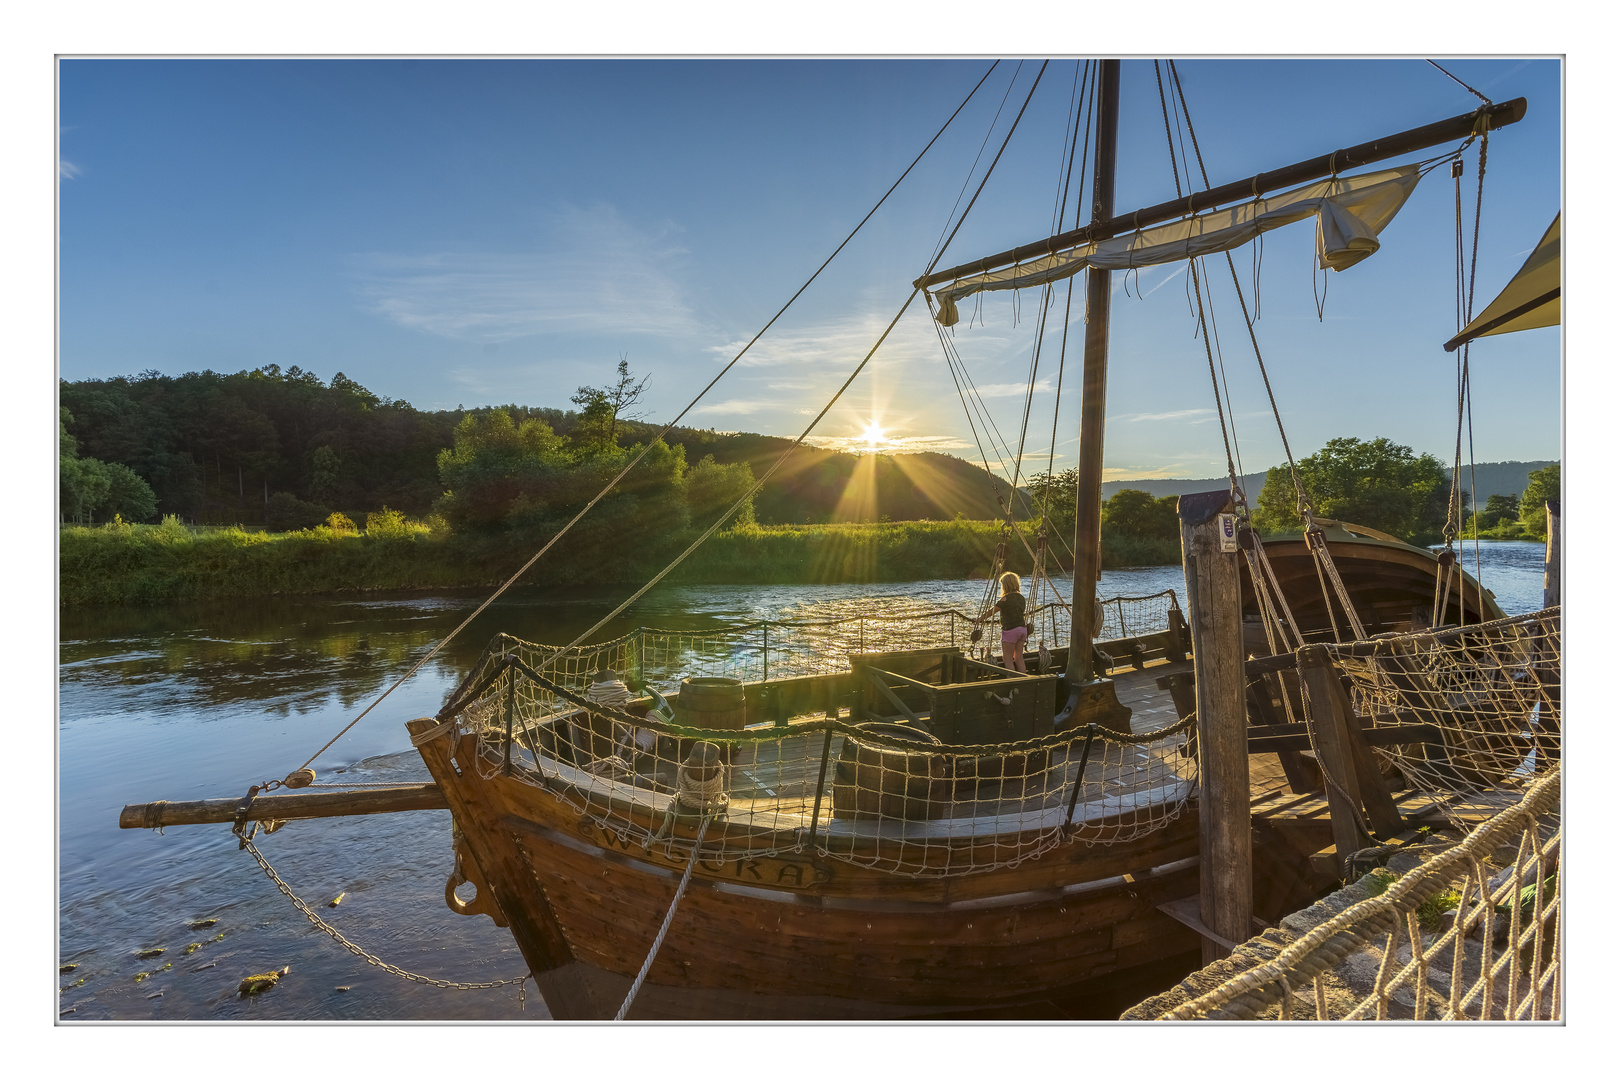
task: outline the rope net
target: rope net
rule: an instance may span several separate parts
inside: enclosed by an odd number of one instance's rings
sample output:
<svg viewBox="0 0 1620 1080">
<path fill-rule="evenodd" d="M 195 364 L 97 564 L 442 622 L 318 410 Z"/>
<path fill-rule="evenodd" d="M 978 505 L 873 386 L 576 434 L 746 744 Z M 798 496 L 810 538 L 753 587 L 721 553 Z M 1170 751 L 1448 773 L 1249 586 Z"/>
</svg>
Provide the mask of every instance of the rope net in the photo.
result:
<svg viewBox="0 0 1620 1080">
<path fill-rule="evenodd" d="M 1149 595 L 1137 597 L 1123 596 L 1097 601 L 1102 613 L 1094 635 L 1100 639 L 1115 639 L 1142 636 L 1162 631 L 1170 627 L 1170 611 L 1180 614 L 1177 596 L 1172 589 Z"/>
<path fill-rule="evenodd" d="M 1382 869 L 1351 888 L 1378 891 L 1312 927 L 1269 960 L 1242 972 L 1199 997 L 1159 1016 L 1163 1019 L 1472 1020 L 1562 1020 L 1562 836 L 1560 812 L 1561 770 L 1556 764 L 1509 807 L 1473 830 L 1461 843 L 1398 877 Z"/>
<path fill-rule="evenodd" d="M 439 716 L 477 737 L 477 769 L 487 779 L 501 774 L 546 790 L 621 844 L 676 846 L 675 823 L 713 814 L 703 846 L 706 863 L 808 851 L 843 862 L 911 876 L 956 876 L 1017 864 L 1063 843 L 1116 844 L 1159 830 L 1179 815 L 1196 787 L 1196 759 L 1184 750 L 1191 719 L 1151 731 L 1129 733 L 1090 727 L 1054 734 L 1052 716 L 1066 690 L 1058 674 L 1022 674 L 976 659 L 969 617 L 953 609 L 910 609 L 899 601 L 813 621 L 775 621 L 701 632 L 644 629 L 599 645 L 561 649 L 498 635 Z"/>
<path fill-rule="evenodd" d="M 1413 788 L 1435 794 L 1435 801 L 1452 825 L 1464 829 L 1485 813 L 1514 803 L 1522 786 L 1556 767 L 1561 754 L 1561 616 L 1556 608 L 1460 628 L 1376 637 L 1368 641 L 1325 647 L 1349 679 L 1351 703 L 1370 733 L 1401 727 L 1414 734 L 1413 742 L 1375 746 L 1375 752 Z"/>
</svg>

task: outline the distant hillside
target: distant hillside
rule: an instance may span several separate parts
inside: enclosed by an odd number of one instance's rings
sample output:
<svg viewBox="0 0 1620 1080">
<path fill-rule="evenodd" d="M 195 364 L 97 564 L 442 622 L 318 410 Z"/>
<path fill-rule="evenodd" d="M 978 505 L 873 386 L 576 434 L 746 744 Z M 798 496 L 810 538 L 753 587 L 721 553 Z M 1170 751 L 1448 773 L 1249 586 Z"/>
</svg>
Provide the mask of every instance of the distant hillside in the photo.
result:
<svg viewBox="0 0 1620 1080">
<path fill-rule="evenodd" d="M 1102 486 L 1102 497 L 1105 501 L 1118 491 L 1128 489 L 1145 491 L 1156 497 L 1212 491 L 1225 489 L 1229 483 L 1226 477 L 1206 479 L 1148 479 L 1105 482 Z M 1263 472 L 1245 475 L 1242 479 L 1244 489 L 1252 501 L 1257 499 L 1266 474 Z"/>
<path fill-rule="evenodd" d="M 1528 462 L 1510 461 L 1506 462 L 1476 464 L 1472 469 L 1465 464 L 1462 470 L 1462 488 L 1466 491 L 1477 485 L 1478 493 L 1476 501 L 1481 507 L 1490 495 L 1520 495 L 1528 484 L 1528 473 L 1558 463 L 1553 461 L 1536 461 Z M 1447 475 L 1451 475 L 1451 469 L 1446 469 Z"/>
<path fill-rule="evenodd" d="M 1527 486 L 1529 473 L 1555 463 L 1550 461 L 1479 463 L 1470 470 L 1466 465 L 1463 470 L 1463 490 L 1468 491 L 1477 486 L 1479 494 L 1475 501 L 1481 505 L 1491 495 L 1520 495 Z M 1227 477 L 1206 479 L 1148 479 L 1105 482 L 1102 486 L 1102 495 L 1105 500 L 1121 489 L 1143 490 L 1156 497 L 1224 489 L 1227 485 Z M 1266 472 L 1246 474 L 1242 480 L 1251 502 L 1257 501 L 1265 480 Z M 1448 468 L 1444 471 L 1449 479 L 1452 470 Z"/>
<path fill-rule="evenodd" d="M 271 366 L 227 375 L 205 370 L 172 377 L 153 372 L 101 380 L 60 381 L 62 423 L 79 457 L 126 466 L 152 486 L 158 512 L 196 523 L 270 524 L 272 505 L 289 503 L 304 517 L 318 520 L 333 508 L 359 519 L 385 505 L 413 516 L 427 515 L 444 491 L 436 460 L 469 410 L 419 411 L 405 402 L 380 397 L 339 373 L 328 384 L 306 371 Z M 995 498 L 1009 487 L 969 461 L 933 452 L 900 456 L 854 455 L 805 446 L 798 448 L 755 499 L 756 518 L 762 525 L 967 518 L 982 521 L 1000 516 Z M 722 464 L 745 462 L 761 477 L 793 440 L 763 435 L 675 428 L 667 441 L 683 446 L 691 466 L 711 454 Z M 504 406 L 515 421 L 542 419 L 566 439 L 581 426 L 576 411 L 515 405 Z M 657 436 L 659 426 L 621 420 L 617 440 L 623 446 Z"/>
<path fill-rule="evenodd" d="M 64 430 L 75 441 L 77 456 L 126 466 L 152 486 L 158 512 L 198 523 L 268 523 L 278 501 L 318 520 L 333 508 L 359 519 L 385 505 L 415 516 L 427 515 L 444 490 L 436 461 L 468 410 L 418 411 L 405 402 L 382 398 L 339 373 L 328 384 L 306 371 L 269 366 L 227 375 L 205 370 L 172 377 L 149 371 L 136 376 L 58 383 Z M 801 446 L 755 498 L 756 519 L 762 524 L 791 524 L 996 518 L 1009 485 L 973 462 L 945 454 L 859 455 Z M 676 427 L 667 441 L 683 446 L 690 466 L 711 454 L 721 464 L 747 462 L 760 477 L 791 444 L 790 438 Z M 1530 472 L 1550 462 L 1502 462 L 1474 467 L 1481 496 L 1522 493 Z M 1224 478 L 1112 481 L 1102 486 L 1105 499 L 1125 487 L 1163 496 L 1223 488 Z M 513 404 L 505 407 L 514 420 L 542 419 L 567 439 L 581 427 L 576 411 Z M 621 420 L 616 434 L 621 445 L 648 440 L 661 429 L 651 424 Z M 1257 501 L 1264 474 L 1244 478 L 1252 501 Z"/>
<path fill-rule="evenodd" d="M 868 454 L 856 455 L 801 445 L 755 498 L 756 519 L 762 524 L 792 524 L 873 521 L 949 520 L 959 513 L 968 519 L 983 520 L 1000 516 L 995 496 L 1004 495 L 1010 488 L 1004 479 L 991 479 L 982 466 L 949 455 L 930 452 L 895 455 Z M 749 433 L 727 433 L 677 428 L 665 439 L 684 446 L 689 465 L 710 454 L 723 465 L 746 460 L 758 477 L 792 444 L 792 439 Z"/>
</svg>

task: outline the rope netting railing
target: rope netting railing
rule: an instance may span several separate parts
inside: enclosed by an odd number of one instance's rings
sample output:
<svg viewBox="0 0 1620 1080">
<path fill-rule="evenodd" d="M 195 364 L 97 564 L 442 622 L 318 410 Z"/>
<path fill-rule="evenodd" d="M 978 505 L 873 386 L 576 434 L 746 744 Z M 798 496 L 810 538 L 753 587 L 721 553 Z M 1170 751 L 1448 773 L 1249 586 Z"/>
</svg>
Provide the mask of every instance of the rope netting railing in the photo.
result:
<svg viewBox="0 0 1620 1080">
<path fill-rule="evenodd" d="M 1475 828 L 1458 844 L 1397 877 L 1384 869 L 1351 887 L 1375 893 L 1311 927 L 1270 958 L 1245 970 L 1198 997 L 1159 1015 L 1158 1019 L 1271 1020 L 1467 1020 L 1560 1021 L 1563 1015 L 1561 768 L 1556 765 L 1526 788 L 1514 803 Z"/>
<path fill-rule="evenodd" d="M 612 670 L 630 686 L 648 686 L 668 695 L 677 692 L 684 677 L 724 677 L 752 681 L 807 676 L 848 670 L 848 655 L 953 646 L 980 660 L 999 654 L 1001 643 L 993 625 L 976 639 L 974 616 L 960 609 L 931 607 L 898 596 L 877 603 L 865 598 L 816 603 L 814 617 L 756 621 L 727 627 L 698 630 L 643 628 L 607 642 L 568 648 L 523 643 L 534 667 L 559 683 L 584 692 L 600 670 Z M 1107 614 L 1098 638 L 1120 638 L 1161 632 L 1169 627 L 1169 612 L 1178 607 L 1173 591 L 1142 597 L 1117 597 L 1099 601 Z M 505 642 L 518 640 L 499 635 L 485 651 L 439 715 L 443 720 L 468 699 L 465 693 L 505 660 Z M 1055 603 L 1032 608 L 1027 615 L 1043 642 L 1067 645 L 1072 615 L 1067 604 Z"/>
<path fill-rule="evenodd" d="M 568 690 L 523 663 L 516 642 L 510 663 L 454 718 L 459 731 L 477 735 L 480 776 L 505 775 L 546 790 L 623 844 L 680 846 L 688 839 L 671 831 L 678 820 L 712 812 L 704 853 L 705 863 L 809 851 L 823 857 L 911 876 L 956 876 L 1013 865 L 1073 839 L 1098 845 L 1125 842 L 1161 828 L 1179 815 L 1196 787 L 1196 762 L 1183 751 L 1190 720 L 1140 737 L 1094 728 L 1015 742 L 946 747 L 920 727 L 881 722 L 858 724 L 821 714 L 788 723 L 744 730 L 702 729 L 635 715 Z M 1029 680 L 1028 693 L 1051 692 L 1051 682 Z M 984 692 L 1012 699 L 1004 681 Z"/>
<path fill-rule="evenodd" d="M 1525 784 L 1555 768 L 1561 756 L 1561 609 L 1555 608 L 1480 624 L 1374 638 L 1325 648 L 1348 678 L 1352 706 L 1370 730 L 1403 727 L 1414 733 L 1414 741 L 1375 747 L 1376 752 L 1414 788 L 1437 794 L 1436 804 L 1455 826 L 1466 827 L 1483 813 L 1514 802 Z"/>
<path fill-rule="evenodd" d="M 1181 614 L 1178 599 L 1173 589 L 1144 596 L 1122 596 L 1098 600 L 1102 617 L 1098 621 L 1094 636 L 1099 639 L 1115 639 L 1142 636 L 1163 631 L 1169 627 L 1171 610 Z"/>
<path fill-rule="evenodd" d="M 501 774 L 544 788 L 622 843 L 675 844 L 677 824 L 691 814 L 711 813 L 704 859 L 722 861 L 806 851 L 850 863 L 921 877 L 968 874 L 1017 863 L 1066 842 L 1117 844 L 1161 828 L 1179 815 L 1196 786 L 1196 760 L 1184 751 L 1188 723 L 1134 735 L 1092 727 L 1052 734 L 1058 676 L 1026 677 L 973 659 L 972 619 L 958 611 L 886 602 L 815 620 L 776 620 L 701 632 L 644 629 L 597 645 L 562 649 L 498 635 L 438 717 L 478 739 L 478 769 L 486 778 Z M 951 654 L 973 669 L 954 707 L 982 725 L 1007 716 L 1005 731 L 1038 736 L 947 747 L 928 730 L 940 715 L 906 726 L 903 706 L 851 711 L 863 683 L 850 658 L 920 650 Z M 733 695 L 723 706 L 697 700 L 700 689 Z M 731 708 L 723 729 L 715 709 Z"/>
</svg>

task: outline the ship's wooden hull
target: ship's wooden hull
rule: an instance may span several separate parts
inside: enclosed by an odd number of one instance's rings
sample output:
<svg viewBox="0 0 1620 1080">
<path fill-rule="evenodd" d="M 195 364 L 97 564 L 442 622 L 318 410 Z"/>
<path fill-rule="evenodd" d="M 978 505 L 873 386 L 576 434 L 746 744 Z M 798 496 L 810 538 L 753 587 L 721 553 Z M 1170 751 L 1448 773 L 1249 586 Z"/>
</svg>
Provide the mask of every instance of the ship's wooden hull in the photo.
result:
<svg viewBox="0 0 1620 1080">
<path fill-rule="evenodd" d="M 1328 550 L 1368 635 L 1421 629 L 1431 624 L 1439 564 L 1434 553 L 1394 541 L 1346 534 L 1344 527 L 1330 527 Z M 1297 622 L 1308 638 L 1333 639 L 1333 623 L 1316 566 L 1304 539 L 1270 539 L 1264 544 L 1267 558 Z M 1463 573 L 1461 589 L 1454 578 L 1440 624 L 1475 623 L 1504 617 L 1490 592 L 1482 592 L 1472 577 Z M 1242 576 L 1244 614 L 1249 621 L 1257 620 L 1258 608 L 1246 564 Z M 1264 633 L 1257 623 L 1245 635 L 1259 637 L 1246 643 L 1252 652 L 1264 653 Z M 1348 628 L 1336 595 L 1331 613 L 1343 630 Z"/>
<path fill-rule="evenodd" d="M 1015 866 L 960 877 L 913 878 L 801 854 L 698 865 L 630 1016 L 638 1019 L 838 1019 L 924 1016 L 1045 998 L 1060 988 L 1197 949 L 1195 934 L 1156 909 L 1156 905 L 1196 893 L 1198 836 L 1192 811 L 1136 841 L 1089 848 L 1083 837 Z M 481 905 L 498 905 L 557 1019 L 612 1018 L 654 943 L 688 861 L 690 830 L 678 827 L 675 842 L 647 849 L 620 840 L 546 791 L 509 776 L 482 778 L 472 765 L 477 747 L 468 735 L 451 758 L 448 738 L 432 740 L 421 751 L 460 823 Z"/>
</svg>

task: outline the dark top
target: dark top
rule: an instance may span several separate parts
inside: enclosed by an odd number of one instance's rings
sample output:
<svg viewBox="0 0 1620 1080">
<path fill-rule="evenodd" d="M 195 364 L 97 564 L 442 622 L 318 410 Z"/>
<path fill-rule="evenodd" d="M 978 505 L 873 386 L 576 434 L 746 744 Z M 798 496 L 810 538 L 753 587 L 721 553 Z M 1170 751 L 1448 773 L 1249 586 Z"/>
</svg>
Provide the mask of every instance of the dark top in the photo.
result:
<svg viewBox="0 0 1620 1080">
<path fill-rule="evenodd" d="M 1025 597 L 1018 592 L 1004 594 L 994 607 L 1000 612 L 1001 625 L 1004 632 L 1025 626 Z"/>
</svg>

